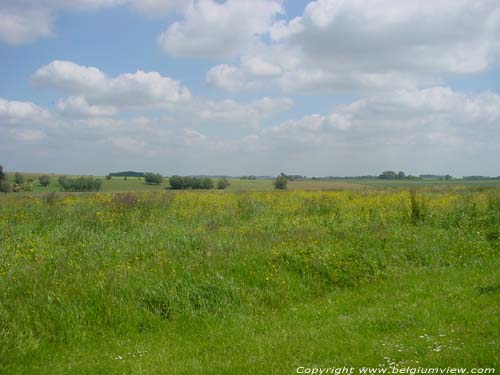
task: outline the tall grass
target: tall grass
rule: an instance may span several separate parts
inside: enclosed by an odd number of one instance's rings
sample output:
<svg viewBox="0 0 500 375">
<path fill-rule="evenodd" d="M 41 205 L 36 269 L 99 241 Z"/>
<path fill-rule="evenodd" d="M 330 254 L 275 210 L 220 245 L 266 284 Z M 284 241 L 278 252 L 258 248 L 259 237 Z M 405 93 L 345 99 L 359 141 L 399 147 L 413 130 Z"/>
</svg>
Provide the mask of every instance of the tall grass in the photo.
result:
<svg viewBox="0 0 500 375">
<path fill-rule="evenodd" d="M 496 189 L 482 192 L 429 193 L 412 191 L 380 192 L 317 192 L 255 193 L 189 192 L 61 195 L 54 193 L 45 196 L 1 197 L 0 209 L 0 369 L 14 368 L 48 347 L 75 346 L 108 337 L 120 338 L 154 334 L 177 322 L 234 317 L 243 314 L 260 314 L 262 310 L 281 311 L 301 304 L 326 299 L 334 291 L 354 291 L 398 278 L 407 273 L 470 267 L 493 262 L 499 256 L 500 196 Z"/>
</svg>

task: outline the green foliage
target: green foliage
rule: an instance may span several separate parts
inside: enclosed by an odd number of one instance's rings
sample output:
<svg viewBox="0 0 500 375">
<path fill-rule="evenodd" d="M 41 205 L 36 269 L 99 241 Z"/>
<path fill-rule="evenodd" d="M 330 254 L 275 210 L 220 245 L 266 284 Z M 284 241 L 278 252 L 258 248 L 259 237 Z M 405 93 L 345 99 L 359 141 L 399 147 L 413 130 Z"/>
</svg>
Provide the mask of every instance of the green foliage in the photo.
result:
<svg viewBox="0 0 500 375">
<path fill-rule="evenodd" d="M 3 166 L 1 164 L 0 166 L 0 181 L 4 180 L 5 178 L 5 174 L 3 170 Z"/>
<path fill-rule="evenodd" d="M 10 183 L 7 180 L 3 179 L 5 180 L 0 180 L 0 192 L 5 193 L 12 192 L 12 187 Z"/>
<path fill-rule="evenodd" d="M 46 175 L 42 175 L 40 176 L 39 177 L 39 182 L 42 186 L 46 187 L 50 185 L 51 180 L 50 176 Z"/>
<path fill-rule="evenodd" d="M 174 175 L 169 178 L 170 187 L 174 190 L 182 190 L 191 189 L 195 190 L 202 189 L 214 189 L 214 183 L 212 179 L 208 178 L 189 177 L 185 177 Z"/>
<path fill-rule="evenodd" d="M 109 175 L 106 175 L 106 180 L 111 180 L 112 179 L 112 175 L 111 174 L 107 174 Z"/>
<path fill-rule="evenodd" d="M 79 177 L 77 178 L 60 178 L 59 183 L 61 191 L 72 192 L 96 192 L 100 190 L 102 185 L 102 181 L 98 179 L 91 177 Z"/>
<path fill-rule="evenodd" d="M 162 178 L 161 174 L 151 173 L 149 172 L 144 174 L 144 179 L 146 183 L 151 184 L 161 184 L 163 181 L 163 176 Z"/>
<path fill-rule="evenodd" d="M 393 171 L 384 171 L 379 175 L 379 179 L 397 179 L 398 175 Z"/>
<path fill-rule="evenodd" d="M 24 183 L 25 181 L 25 179 L 23 175 L 18 172 L 16 172 L 15 175 L 14 180 L 16 184 L 20 185 Z"/>
<path fill-rule="evenodd" d="M 217 189 L 222 190 L 223 190 L 229 187 L 230 185 L 230 183 L 228 179 L 226 178 L 222 178 L 217 181 Z"/>
<path fill-rule="evenodd" d="M 288 182 L 287 178 L 282 175 L 279 175 L 274 182 L 275 189 L 284 190 L 287 188 L 287 184 Z"/>
</svg>

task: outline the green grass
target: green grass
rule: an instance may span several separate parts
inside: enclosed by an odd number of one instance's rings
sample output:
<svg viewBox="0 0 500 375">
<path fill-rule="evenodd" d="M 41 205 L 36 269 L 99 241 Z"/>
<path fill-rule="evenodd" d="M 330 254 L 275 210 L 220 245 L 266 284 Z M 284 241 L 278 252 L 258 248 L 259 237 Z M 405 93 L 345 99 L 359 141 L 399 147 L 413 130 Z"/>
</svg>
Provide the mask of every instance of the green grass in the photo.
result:
<svg viewBox="0 0 500 375">
<path fill-rule="evenodd" d="M 334 179 L 330 180 L 297 180 L 288 182 L 288 190 L 323 191 L 356 190 L 379 189 L 388 189 L 431 188 L 446 191 L 452 189 L 474 187 L 479 189 L 500 186 L 500 180 L 453 180 L 449 181 L 441 180 L 390 180 L 368 179 L 347 180 L 343 179 Z M 114 177 L 109 181 L 103 176 L 95 176 L 102 181 L 101 192 L 129 192 L 152 191 L 163 191 L 171 188 L 166 177 L 163 183 L 158 185 L 145 183 L 143 178 L 131 177 Z M 259 191 L 274 191 L 273 179 L 244 180 L 237 178 L 230 178 L 230 185 L 227 190 L 232 192 Z M 36 193 L 59 192 L 60 188 L 57 182 L 59 175 L 51 174 L 51 182 L 49 186 L 45 187 L 39 184 L 38 177 L 42 174 L 30 173 L 22 173 L 26 179 L 32 178 L 31 191 Z M 7 173 L 7 180 L 14 182 L 14 173 Z"/>
<path fill-rule="evenodd" d="M 364 366 L 483 367 L 499 368 L 500 296 L 500 190 L 459 189 L 448 192 L 419 191 L 412 204 L 408 191 L 372 190 L 329 192 L 148 192 L 129 194 L 1 195 L 0 204 L 0 373 L 14 374 L 293 374 L 298 366 Z"/>
</svg>

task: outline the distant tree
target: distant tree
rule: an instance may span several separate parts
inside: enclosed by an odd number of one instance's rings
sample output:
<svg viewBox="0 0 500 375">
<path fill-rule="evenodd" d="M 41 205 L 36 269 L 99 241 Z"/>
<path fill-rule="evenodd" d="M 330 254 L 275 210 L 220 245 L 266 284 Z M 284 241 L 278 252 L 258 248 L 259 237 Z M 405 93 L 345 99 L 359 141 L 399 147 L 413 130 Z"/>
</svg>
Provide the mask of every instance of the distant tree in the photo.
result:
<svg viewBox="0 0 500 375">
<path fill-rule="evenodd" d="M 58 183 L 61 188 L 61 190 L 63 190 L 67 183 L 67 177 L 65 176 L 59 176 L 58 179 Z"/>
<path fill-rule="evenodd" d="M 217 189 L 223 190 L 230 186 L 230 183 L 228 179 L 224 177 L 224 178 L 219 179 L 217 182 Z"/>
<path fill-rule="evenodd" d="M 102 185 L 102 181 L 99 179 L 95 179 L 92 177 L 79 177 L 77 178 L 65 178 L 59 181 L 60 186 L 62 191 L 79 192 L 92 192 L 99 191 Z"/>
<path fill-rule="evenodd" d="M 39 183 L 43 186 L 45 187 L 49 185 L 51 180 L 50 176 L 46 175 L 43 175 L 39 177 Z"/>
<path fill-rule="evenodd" d="M 274 182 L 274 185 L 276 189 L 284 190 L 287 189 L 287 184 L 288 180 L 282 175 L 279 175 Z"/>
<path fill-rule="evenodd" d="M 213 189 L 214 183 L 211 178 L 206 178 L 188 177 L 190 176 L 185 177 L 174 175 L 169 178 L 170 185 L 173 190 L 190 189 Z"/>
<path fill-rule="evenodd" d="M 397 177 L 399 179 L 405 179 L 406 177 L 405 173 L 403 171 L 399 171 Z"/>
<path fill-rule="evenodd" d="M 149 172 L 144 174 L 144 179 L 146 183 L 151 184 L 161 184 L 163 180 L 163 177 L 160 175 L 162 174 L 152 173 Z"/>
<path fill-rule="evenodd" d="M 11 185 L 7 180 L 3 179 L 1 180 L 0 181 L 0 192 L 5 193 L 12 192 L 12 187 Z"/>
<path fill-rule="evenodd" d="M 176 175 L 169 177 L 169 182 L 172 189 L 177 190 L 185 189 L 184 188 L 184 181 L 183 177 Z"/>
<path fill-rule="evenodd" d="M 452 178 L 452 176 L 448 174 L 446 175 L 445 175 L 444 179 L 447 180 L 451 180 Z"/>
<path fill-rule="evenodd" d="M 202 179 L 201 180 L 201 188 L 203 189 L 207 189 L 207 190 L 215 188 L 214 187 L 214 183 L 212 179 L 207 177 Z"/>
<path fill-rule="evenodd" d="M 16 172 L 15 177 L 15 183 L 19 185 L 23 184 L 25 180 L 24 176 L 18 172 Z"/>
<path fill-rule="evenodd" d="M 113 179 L 112 178 L 112 176 L 113 175 L 110 174 L 106 175 L 106 179 L 109 180 Z"/>
<path fill-rule="evenodd" d="M 380 174 L 378 178 L 381 179 L 395 179 L 397 178 L 397 174 L 393 171 L 385 171 Z"/>
<path fill-rule="evenodd" d="M 0 181 L 4 180 L 5 178 L 5 174 L 3 170 L 3 166 L 1 164 L 0 166 Z"/>
</svg>

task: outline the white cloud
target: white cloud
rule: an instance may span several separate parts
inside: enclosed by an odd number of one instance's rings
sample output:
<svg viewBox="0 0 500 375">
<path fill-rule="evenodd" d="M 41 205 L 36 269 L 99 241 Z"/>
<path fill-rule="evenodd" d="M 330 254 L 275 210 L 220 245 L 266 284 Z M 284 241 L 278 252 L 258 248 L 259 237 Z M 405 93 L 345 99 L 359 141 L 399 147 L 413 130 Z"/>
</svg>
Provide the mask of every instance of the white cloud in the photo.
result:
<svg viewBox="0 0 500 375">
<path fill-rule="evenodd" d="M 281 0 L 227 0 L 223 3 L 212 0 L 198 0 L 189 7 L 181 21 L 173 23 L 158 38 L 159 45 L 166 53 L 179 57 L 189 57 L 216 58 L 232 56 L 248 49 L 258 37 L 268 32 L 274 18 L 283 11 Z"/>
<path fill-rule="evenodd" d="M 317 0 L 309 3 L 302 15 L 289 21 L 276 20 L 269 30 L 271 42 L 260 45 L 241 57 L 240 66 L 230 66 L 233 77 L 238 77 L 239 87 L 246 88 L 246 82 L 251 82 L 254 87 L 264 84 L 281 87 L 286 92 L 316 92 L 364 89 L 375 90 L 409 89 L 436 84 L 445 74 L 472 74 L 484 71 L 497 63 L 500 56 L 500 3 L 496 0 L 442 0 L 437 2 L 385 0 Z M 255 64 L 248 64 L 249 61 L 265 61 L 266 66 L 272 66 L 272 78 L 260 78 L 262 69 L 254 69 Z M 219 84 L 215 80 L 213 85 L 222 89 L 235 86 Z"/>
<path fill-rule="evenodd" d="M 11 8 L 0 5 L 0 42 L 10 44 L 19 44 L 29 42 L 39 37 L 47 37 L 53 35 L 52 25 L 53 19 L 51 12 L 44 8 L 36 9 L 21 9 Z"/>
<path fill-rule="evenodd" d="M 275 143 L 316 145 L 321 144 L 327 147 L 341 143 L 348 145 L 385 145 L 396 144 L 407 145 L 418 144 L 424 147 L 431 145 L 456 146 L 465 145 L 469 142 L 481 142 L 485 144 L 500 141 L 500 95 L 488 92 L 477 94 L 466 94 L 441 87 L 429 89 L 386 93 L 358 100 L 350 104 L 337 106 L 333 111 L 325 115 L 311 115 L 298 120 L 291 120 L 277 126 L 262 130 L 258 136 L 268 140 L 270 149 L 276 147 Z"/>
<path fill-rule="evenodd" d="M 242 58 L 242 65 L 248 72 L 254 76 L 259 77 L 269 77 L 278 76 L 281 74 L 282 70 L 280 66 L 267 61 L 263 59 L 256 57 L 252 57 L 246 56 Z"/>
<path fill-rule="evenodd" d="M 104 109 L 94 106 L 106 107 L 109 112 L 111 107 L 134 110 L 160 108 L 177 103 L 189 101 L 191 97 L 189 90 L 177 81 L 163 76 L 157 72 L 148 72 L 140 71 L 122 74 L 114 78 L 109 77 L 95 67 L 86 67 L 67 61 L 55 61 L 38 69 L 32 77 L 32 81 L 39 86 L 59 89 L 72 95 L 80 97 L 82 99 L 72 99 L 80 101 L 80 109 L 87 104 L 95 111 L 100 111 Z M 65 108 L 65 101 L 60 106 Z"/>
<path fill-rule="evenodd" d="M 249 81 L 243 70 L 236 67 L 225 64 L 221 64 L 211 68 L 207 73 L 206 77 L 206 81 L 209 86 L 222 89 L 231 92 L 242 91 L 253 88 L 256 85 Z"/>
<path fill-rule="evenodd" d="M 289 110 L 293 104 L 293 100 L 286 98 L 272 98 L 266 97 L 247 104 L 242 104 L 233 100 L 213 101 L 208 101 L 203 104 L 199 112 L 199 119 L 203 122 L 210 122 L 220 124 L 226 124 L 234 127 L 256 129 L 260 128 L 262 120 L 275 114 Z"/>
<path fill-rule="evenodd" d="M 38 38 L 47 37 L 54 35 L 54 22 L 56 13 L 61 10 L 74 11 L 95 11 L 103 8 L 107 8 L 117 6 L 127 6 L 140 13 L 150 16 L 164 16 L 173 12 L 181 12 L 185 10 L 191 2 L 190 0 L 2 0 L 0 3 L 0 42 L 11 44 L 19 44 L 28 43 Z"/>
<path fill-rule="evenodd" d="M 0 125 L 15 124 L 28 124 L 39 123 L 47 120 L 50 116 L 49 112 L 30 102 L 9 101 L 0 97 Z"/>
<path fill-rule="evenodd" d="M 72 96 L 67 98 L 59 100 L 57 104 L 57 108 L 60 113 L 66 116 L 82 117 L 93 116 L 111 116 L 117 113 L 117 109 L 113 107 L 109 106 L 105 106 L 89 105 L 84 97 L 78 96 Z"/>
</svg>

